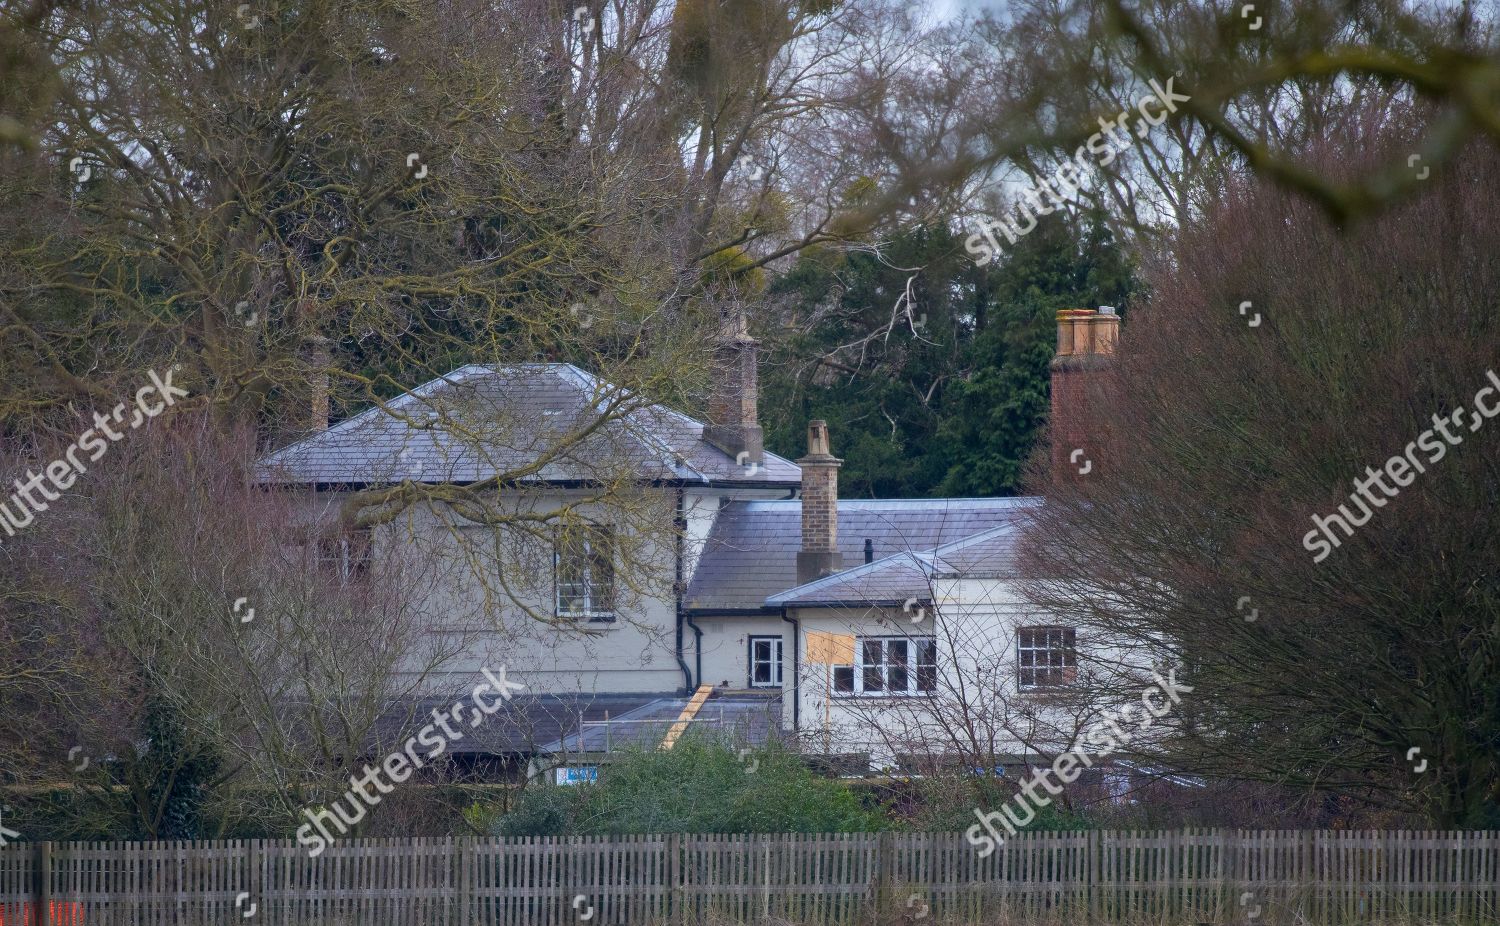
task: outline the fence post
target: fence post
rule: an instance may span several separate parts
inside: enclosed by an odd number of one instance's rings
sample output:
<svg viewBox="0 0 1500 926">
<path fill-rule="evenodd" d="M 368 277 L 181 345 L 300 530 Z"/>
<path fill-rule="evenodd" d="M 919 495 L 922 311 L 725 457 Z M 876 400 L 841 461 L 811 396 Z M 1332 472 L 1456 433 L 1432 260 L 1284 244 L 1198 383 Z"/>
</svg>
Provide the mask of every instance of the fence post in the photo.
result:
<svg viewBox="0 0 1500 926">
<path fill-rule="evenodd" d="M 762 835 L 763 851 L 762 882 L 763 882 L 762 919 L 769 920 L 770 916 L 771 881 L 770 873 L 771 865 L 771 835 Z"/>
<path fill-rule="evenodd" d="M 1086 873 L 1085 888 L 1087 895 L 1087 908 L 1092 919 L 1098 921 L 1102 919 L 1102 897 L 1101 876 L 1103 836 L 1099 830 L 1089 830 L 1087 834 L 1087 842 L 1085 848 L 1085 869 Z"/>
<path fill-rule="evenodd" d="M 668 877 L 667 886 L 668 902 L 672 907 L 667 922 L 675 921 L 683 926 L 688 926 L 688 919 L 686 897 L 686 888 L 683 878 L 683 837 L 676 833 L 667 835 Z"/>
<path fill-rule="evenodd" d="M 875 909 L 879 911 L 884 900 L 884 895 L 889 888 L 889 871 L 888 866 L 893 861 L 892 857 L 891 834 L 887 831 L 881 831 L 876 834 L 874 858 L 874 869 L 872 889 L 872 899 Z"/>
<path fill-rule="evenodd" d="M 471 844 L 472 840 L 462 836 L 456 843 L 456 851 L 458 875 L 457 879 L 458 913 L 461 923 L 471 923 L 475 921 L 478 907 L 475 880 L 472 876 L 471 867 L 473 855 Z"/>
<path fill-rule="evenodd" d="M 36 844 L 34 857 L 35 861 L 33 885 L 34 908 L 36 912 L 35 921 L 40 926 L 52 926 L 51 909 L 52 896 L 51 885 L 52 853 L 53 847 L 51 841 L 43 841 Z"/>
</svg>

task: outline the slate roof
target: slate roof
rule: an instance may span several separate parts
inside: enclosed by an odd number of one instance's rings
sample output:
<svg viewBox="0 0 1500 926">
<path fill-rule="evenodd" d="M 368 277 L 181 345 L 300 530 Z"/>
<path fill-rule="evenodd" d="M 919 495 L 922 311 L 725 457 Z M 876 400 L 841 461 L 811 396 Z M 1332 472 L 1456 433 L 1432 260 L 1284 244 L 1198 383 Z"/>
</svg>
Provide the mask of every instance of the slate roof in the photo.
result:
<svg viewBox="0 0 1500 926">
<path fill-rule="evenodd" d="M 627 475 L 638 480 L 785 487 L 800 484 L 800 467 L 781 457 L 766 452 L 764 465 L 747 467 L 703 439 L 704 423 L 662 406 L 651 404 L 568 363 L 543 363 L 498 367 L 468 365 L 261 458 L 257 466 L 257 477 L 264 483 L 315 483 L 474 482 L 532 465 L 562 437 L 586 429 L 608 408 L 622 413 L 526 479 L 549 482 L 585 481 Z"/>
<path fill-rule="evenodd" d="M 629 745 L 653 748 L 661 743 L 690 700 L 687 696 L 656 699 L 634 710 L 621 714 L 612 713 L 609 718 L 613 723 L 586 723 L 580 735 L 575 723 L 573 733 L 543 746 L 543 753 L 574 752 L 608 752 Z M 727 695 L 716 691 L 704 702 L 694 720 L 688 726 L 684 736 L 719 737 L 736 744 L 759 745 L 780 734 L 781 704 L 779 696 Z"/>
<path fill-rule="evenodd" d="M 901 554 L 929 554 L 946 544 L 968 572 L 1004 554 L 1006 542 L 1000 535 L 977 537 L 1019 523 L 1041 500 L 1033 498 L 842 500 L 838 501 L 838 543 L 847 570 L 832 579 L 864 566 L 864 540 L 871 539 L 876 562 Z M 733 501 L 719 511 L 686 594 L 686 607 L 699 611 L 733 611 L 780 608 L 767 600 L 796 587 L 796 553 L 801 544 L 801 500 Z M 920 557 L 891 562 L 852 576 L 887 592 L 912 588 L 919 578 L 923 591 L 928 587 Z M 966 553 L 960 541 L 972 541 L 974 549 Z"/>
<path fill-rule="evenodd" d="M 913 602 L 926 602 L 932 599 L 932 583 L 935 579 L 953 577 L 1002 577 L 1015 574 L 1015 547 L 1020 525 L 1012 522 L 925 552 L 904 552 L 863 564 L 768 597 L 766 604 L 777 607 L 809 607 L 854 604 L 869 606 L 906 606 Z"/>
<path fill-rule="evenodd" d="M 943 567 L 933 552 L 902 552 L 808 583 L 767 598 L 766 604 L 778 607 L 850 604 L 900 606 L 912 600 L 923 601 L 931 599 L 931 580 Z"/>
<path fill-rule="evenodd" d="M 975 578 L 1005 578 L 1017 575 L 1017 547 L 1021 534 L 1021 524 L 1019 519 L 1007 524 L 937 548 L 934 552 L 944 566 L 943 576 Z"/>
<path fill-rule="evenodd" d="M 671 694 L 618 694 L 517 695 L 475 726 L 463 721 L 457 728 L 463 739 L 450 740 L 446 751 L 454 755 L 546 755 L 561 752 L 602 752 L 632 744 L 648 746 L 659 745 L 690 699 Z M 781 713 L 779 696 L 713 694 L 698 712 L 705 722 L 689 724 L 691 735 L 727 735 L 735 742 L 756 746 L 779 734 Z M 444 711 L 458 701 L 468 701 L 466 692 L 445 698 L 406 699 L 391 705 L 376 723 L 370 746 L 373 753 L 396 750 L 433 720 L 433 710 Z M 604 721 L 649 721 L 642 723 L 618 723 L 605 727 Z M 579 729 L 580 712 L 584 723 L 580 750 Z"/>
</svg>

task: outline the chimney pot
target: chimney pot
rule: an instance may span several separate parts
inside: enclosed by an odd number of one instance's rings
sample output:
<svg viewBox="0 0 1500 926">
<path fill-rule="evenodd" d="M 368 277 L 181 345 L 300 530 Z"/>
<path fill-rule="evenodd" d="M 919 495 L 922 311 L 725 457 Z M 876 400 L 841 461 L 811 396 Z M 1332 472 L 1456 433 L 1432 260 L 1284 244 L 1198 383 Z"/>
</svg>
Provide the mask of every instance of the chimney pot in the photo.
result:
<svg viewBox="0 0 1500 926">
<path fill-rule="evenodd" d="M 1066 309 L 1058 312 L 1058 349 L 1051 365 L 1051 412 L 1049 426 L 1051 438 L 1052 466 L 1055 478 L 1068 479 L 1081 474 L 1071 457 L 1076 449 L 1089 453 L 1090 435 L 1086 432 L 1089 384 L 1107 362 L 1114 358 L 1119 334 L 1120 318 L 1113 306 L 1101 306 L 1097 311 L 1086 309 Z"/>
<path fill-rule="evenodd" d="M 1086 319 L 1094 314 L 1089 309 L 1065 309 L 1057 311 L 1056 316 L 1058 324 L 1058 339 L 1057 356 L 1061 357 L 1090 352 Z"/>
<path fill-rule="evenodd" d="M 821 420 L 814 420 L 809 423 L 808 440 L 808 456 L 825 456 L 830 455 L 830 445 L 826 421 Z"/>
<path fill-rule="evenodd" d="M 724 317 L 714 354 L 713 373 L 715 380 L 708 410 L 708 423 L 703 433 L 704 439 L 743 465 L 764 463 L 763 432 L 758 420 L 758 343 L 749 333 L 747 319 L 742 311 L 734 311 Z"/>
<path fill-rule="evenodd" d="M 798 583 L 802 584 L 839 571 L 842 567 L 842 558 L 837 546 L 837 474 L 842 461 L 831 455 L 827 422 L 813 419 L 808 425 L 808 454 L 796 462 L 802 469 L 801 513 L 802 543 L 797 556 Z"/>
</svg>

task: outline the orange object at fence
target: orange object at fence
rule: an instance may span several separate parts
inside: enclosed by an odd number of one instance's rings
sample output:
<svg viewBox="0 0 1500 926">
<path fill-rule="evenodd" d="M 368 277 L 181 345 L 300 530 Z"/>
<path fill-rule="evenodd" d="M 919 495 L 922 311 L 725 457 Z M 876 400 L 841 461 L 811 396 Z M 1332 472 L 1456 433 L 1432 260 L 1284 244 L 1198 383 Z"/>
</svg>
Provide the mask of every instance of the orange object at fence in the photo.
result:
<svg viewBox="0 0 1500 926">
<path fill-rule="evenodd" d="M 0 926 L 36 926 L 42 921 L 38 915 L 39 911 L 34 903 L 0 904 Z M 84 926 L 83 905 L 77 902 L 53 901 L 50 905 L 50 926 Z"/>
</svg>

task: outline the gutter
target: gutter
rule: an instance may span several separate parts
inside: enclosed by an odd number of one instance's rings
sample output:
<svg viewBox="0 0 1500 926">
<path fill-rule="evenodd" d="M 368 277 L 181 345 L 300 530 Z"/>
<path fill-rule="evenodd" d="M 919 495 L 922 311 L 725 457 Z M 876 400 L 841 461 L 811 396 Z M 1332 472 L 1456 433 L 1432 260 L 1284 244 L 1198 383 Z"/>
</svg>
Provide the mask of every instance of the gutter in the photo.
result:
<svg viewBox="0 0 1500 926">
<path fill-rule="evenodd" d="M 904 599 L 859 599 L 798 601 L 794 603 L 794 607 L 812 609 L 818 608 L 869 609 L 879 608 L 888 609 L 900 609 L 904 607 L 910 602 L 933 604 L 931 597 L 916 597 Z"/>
<path fill-rule="evenodd" d="M 684 612 L 687 625 L 695 634 L 695 674 L 700 685 L 702 678 L 702 641 L 703 631 L 694 623 L 690 613 Z"/>
<path fill-rule="evenodd" d="M 692 616 L 775 616 L 782 612 L 781 607 L 735 608 L 706 608 L 684 607 L 683 612 Z"/>
<path fill-rule="evenodd" d="M 683 656 L 685 610 L 683 601 L 685 593 L 683 563 L 685 552 L 686 519 L 685 508 L 685 490 L 678 488 L 674 521 L 676 554 L 675 561 L 674 592 L 676 618 L 675 633 L 675 658 L 684 676 L 683 695 L 693 691 L 693 676 Z M 701 632 L 694 627 L 699 639 L 698 654 L 699 669 L 701 674 Z"/>
<path fill-rule="evenodd" d="M 800 732 L 800 667 L 798 654 L 800 645 L 800 621 L 787 616 L 787 611 L 784 607 L 781 612 L 781 619 L 793 626 L 793 641 L 792 654 L 793 658 L 792 687 L 793 709 L 793 727 L 791 731 L 795 734 Z"/>
<path fill-rule="evenodd" d="M 389 487 L 401 483 L 388 480 L 373 481 L 353 478 L 330 481 L 280 477 L 283 468 L 257 463 L 254 481 L 256 485 L 279 485 L 299 487 L 314 487 L 321 491 L 354 490 Z M 642 480 L 635 484 L 645 487 L 660 488 L 686 487 L 732 489 L 787 489 L 789 494 L 780 500 L 796 499 L 798 484 L 787 480 L 754 481 L 748 480 L 696 480 L 675 478 Z M 520 486 L 526 488 L 572 488 L 597 489 L 608 484 L 592 479 L 526 479 L 498 484 L 507 487 Z M 474 480 L 470 479 L 455 480 L 417 479 L 413 483 L 432 485 L 450 485 L 462 487 L 491 484 L 491 479 Z"/>
</svg>

